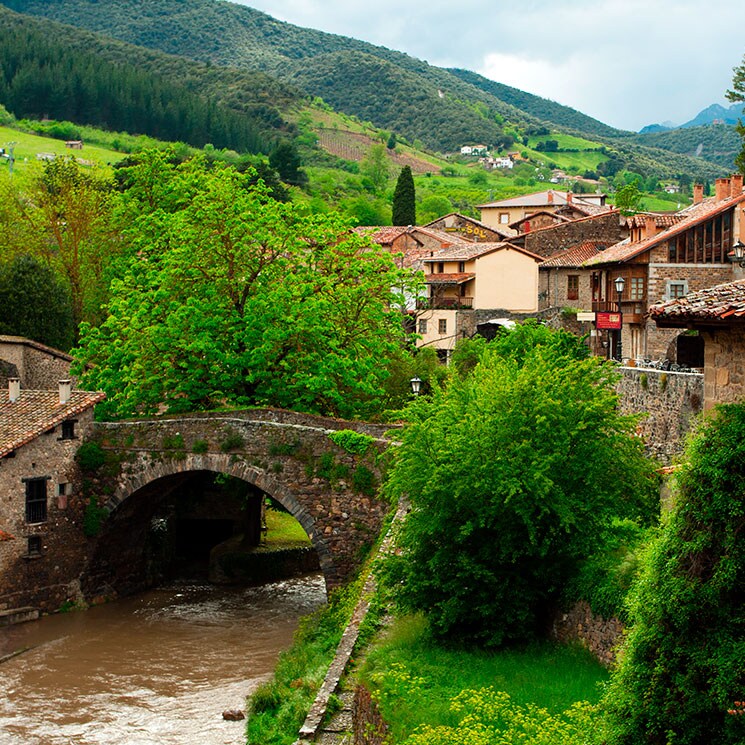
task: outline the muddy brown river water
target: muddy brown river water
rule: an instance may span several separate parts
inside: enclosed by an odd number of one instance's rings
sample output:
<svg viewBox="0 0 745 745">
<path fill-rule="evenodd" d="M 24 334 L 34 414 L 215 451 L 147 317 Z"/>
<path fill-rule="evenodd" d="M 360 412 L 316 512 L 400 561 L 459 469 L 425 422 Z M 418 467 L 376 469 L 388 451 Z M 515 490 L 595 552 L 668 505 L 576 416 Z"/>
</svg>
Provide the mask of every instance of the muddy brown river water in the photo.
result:
<svg viewBox="0 0 745 745">
<path fill-rule="evenodd" d="M 26 652 L 0 664 L 0 745 L 237 745 L 245 742 L 244 722 L 223 721 L 224 709 L 245 709 L 245 696 L 272 673 L 279 653 L 289 646 L 300 617 L 325 603 L 324 579 L 318 574 L 254 588 L 229 589 L 194 583 L 175 584 L 89 610 L 46 617 L 38 621 L 0 629 L 0 657 L 28 646 Z"/>
</svg>

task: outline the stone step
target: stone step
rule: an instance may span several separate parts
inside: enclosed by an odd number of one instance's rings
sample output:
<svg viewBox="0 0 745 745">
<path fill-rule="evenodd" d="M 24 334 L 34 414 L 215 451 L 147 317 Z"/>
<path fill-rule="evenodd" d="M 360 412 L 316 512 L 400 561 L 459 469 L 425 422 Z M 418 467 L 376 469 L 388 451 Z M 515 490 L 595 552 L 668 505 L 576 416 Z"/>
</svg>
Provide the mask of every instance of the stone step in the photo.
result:
<svg viewBox="0 0 745 745">
<path fill-rule="evenodd" d="M 38 619 L 39 617 L 39 610 L 31 607 L 22 607 L 24 608 L 10 609 L 0 611 L 0 627 L 6 626 L 10 625 Z"/>
</svg>

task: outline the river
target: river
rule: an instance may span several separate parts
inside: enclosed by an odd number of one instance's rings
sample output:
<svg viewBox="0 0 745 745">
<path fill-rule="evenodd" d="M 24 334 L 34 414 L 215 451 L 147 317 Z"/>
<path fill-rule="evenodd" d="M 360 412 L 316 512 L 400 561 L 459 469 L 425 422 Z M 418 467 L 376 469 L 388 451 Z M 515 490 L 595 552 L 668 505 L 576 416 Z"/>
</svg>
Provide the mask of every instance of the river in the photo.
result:
<svg viewBox="0 0 745 745">
<path fill-rule="evenodd" d="M 320 573 L 257 587 L 235 589 L 188 582 L 174 584 L 84 611 L 53 615 L 36 621 L 0 629 L 0 657 L 23 648 L 31 649 L 0 664 L 0 741 L 1 745 L 234 745 L 245 743 L 245 722 L 223 721 L 222 712 L 227 709 L 245 709 L 245 696 L 272 673 L 279 653 L 290 645 L 299 618 L 325 602 L 324 582 Z"/>
</svg>

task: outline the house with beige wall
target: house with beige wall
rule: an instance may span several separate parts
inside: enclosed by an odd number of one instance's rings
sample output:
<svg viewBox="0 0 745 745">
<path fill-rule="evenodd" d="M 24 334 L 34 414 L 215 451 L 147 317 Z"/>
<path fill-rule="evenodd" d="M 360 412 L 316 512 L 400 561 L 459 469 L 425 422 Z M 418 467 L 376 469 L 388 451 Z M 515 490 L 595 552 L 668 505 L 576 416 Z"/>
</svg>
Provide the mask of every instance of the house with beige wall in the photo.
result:
<svg viewBox="0 0 745 745">
<path fill-rule="evenodd" d="M 537 311 L 538 283 L 538 264 L 543 258 L 505 242 L 487 243 L 456 243 L 424 259 L 427 296 L 417 311 L 417 331 L 421 336 L 416 345 L 435 347 L 443 360 L 447 358 L 459 339 L 472 335 L 475 331 L 475 311 L 492 310 L 504 310 L 516 313 L 529 313 Z"/>
</svg>

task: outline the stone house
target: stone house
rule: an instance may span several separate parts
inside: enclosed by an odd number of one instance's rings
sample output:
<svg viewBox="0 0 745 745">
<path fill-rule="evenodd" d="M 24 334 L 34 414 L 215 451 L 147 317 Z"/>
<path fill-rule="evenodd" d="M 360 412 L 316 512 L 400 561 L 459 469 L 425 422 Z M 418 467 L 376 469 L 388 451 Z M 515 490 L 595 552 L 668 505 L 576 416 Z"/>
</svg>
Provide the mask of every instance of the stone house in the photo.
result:
<svg viewBox="0 0 745 745">
<path fill-rule="evenodd" d="M 417 332 L 421 336 L 416 345 L 434 347 L 442 359 L 446 360 L 460 338 L 472 335 L 476 329 L 476 319 L 483 310 L 505 310 L 517 313 L 529 313 L 537 311 L 538 279 L 538 264 L 542 258 L 506 242 L 486 243 L 470 243 L 462 242 L 443 249 L 424 260 L 427 297 L 417 310 Z"/>
<path fill-rule="evenodd" d="M 679 353 L 688 356 L 687 339 L 678 340 L 679 333 L 674 330 L 660 327 L 646 316 L 650 306 L 730 281 L 740 272 L 730 262 L 733 245 L 745 237 L 745 221 L 741 218 L 745 201 L 742 175 L 735 175 L 730 179 L 717 179 L 715 197 L 703 200 L 703 188 L 699 184 L 695 190 L 694 205 L 673 216 L 646 215 L 630 222 L 630 238 L 610 247 L 585 262 L 584 267 L 591 270 L 592 306 L 599 331 L 608 313 L 614 314 L 615 326 L 620 305 L 622 330 L 608 329 L 608 354 L 616 358 L 620 340 L 623 358 L 678 359 Z M 614 285 L 616 278 L 623 278 L 624 284 L 620 302 Z"/>
<path fill-rule="evenodd" d="M 43 390 L 56 388 L 58 380 L 70 378 L 70 369 L 73 359 L 70 355 L 37 342 L 21 337 L 0 335 L 0 387 L 6 388 L 9 378 L 18 377 L 23 388 Z"/>
<path fill-rule="evenodd" d="M 550 307 L 570 307 L 588 310 L 592 307 L 591 285 L 588 276 L 588 271 L 582 267 L 584 262 L 597 255 L 608 246 L 606 241 L 584 241 L 564 250 L 559 251 L 539 264 L 539 310 L 544 310 Z"/>
<path fill-rule="evenodd" d="M 71 380 L 60 380 L 57 390 L 25 390 L 17 377 L 9 379 L 6 391 L 0 398 L 0 539 L 0 612 L 29 606 L 42 611 L 56 610 L 65 600 L 78 596 L 75 583 L 81 572 L 85 548 L 81 532 L 82 503 L 76 471 L 75 454 L 81 442 L 93 427 L 93 406 L 104 398 L 104 393 L 73 390 Z"/>
<path fill-rule="evenodd" d="M 709 409 L 718 403 L 741 401 L 745 398 L 745 279 L 738 280 L 697 291 L 649 308 L 649 317 L 661 328 L 698 334 L 688 338 L 699 339 L 702 347 L 704 364 L 704 410 Z"/>
</svg>

